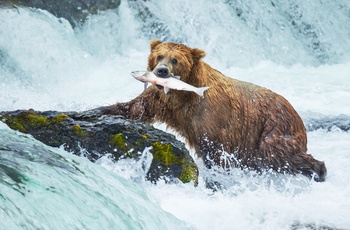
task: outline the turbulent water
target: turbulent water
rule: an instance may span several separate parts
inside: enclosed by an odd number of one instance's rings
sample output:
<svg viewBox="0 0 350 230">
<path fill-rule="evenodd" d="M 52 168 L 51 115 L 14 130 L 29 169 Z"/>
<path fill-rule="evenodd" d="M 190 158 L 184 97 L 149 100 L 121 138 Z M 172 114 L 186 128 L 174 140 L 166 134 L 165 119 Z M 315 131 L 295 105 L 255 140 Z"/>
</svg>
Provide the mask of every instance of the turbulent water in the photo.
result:
<svg viewBox="0 0 350 230">
<path fill-rule="evenodd" d="M 327 1 L 257 1 L 203 1 L 123 1 L 117 10 L 104 12 L 90 17 L 82 26 L 73 29 L 65 19 L 55 17 L 46 11 L 20 8 L 16 9 L 0 9 L 0 111 L 21 109 L 79 111 L 120 101 L 128 101 L 142 92 L 144 86 L 130 76 L 131 71 L 145 69 L 149 52 L 149 40 L 155 38 L 167 41 L 182 42 L 190 46 L 204 49 L 207 54 L 205 61 L 228 76 L 267 87 L 287 98 L 305 120 L 344 117 L 350 116 L 350 4 L 347 0 Z M 156 186 L 143 180 L 144 176 L 137 168 L 138 162 L 123 161 L 114 163 L 103 157 L 96 165 L 66 152 L 46 146 L 30 137 L 11 130 L 4 124 L 0 122 L 0 229 L 187 229 L 312 229 L 323 226 L 350 230 L 350 133 L 336 128 L 308 132 L 308 151 L 320 160 L 324 160 L 328 169 L 327 182 L 317 183 L 300 176 L 296 177 L 268 174 L 259 176 L 234 169 L 230 176 L 224 176 L 205 169 L 200 160 L 196 159 L 201 168 L 198 188 L 188 184 L 167 185 L 161 182 Z M 226 188 L 219 193 L 205 188 L 206 177 L 214 177 L 222 182 Z M 158 128 L 166 129 L 161 123 Z"/>
<path fill-rule="evenodd" d="M 118 176 L 90 162 L 86 159 L 77 157 L 60 149 L 49 148 L 31 137 L 8 130 L 3 123 L 0 127 L 1 132 L 0 141 L 0 183 L 1 187 L 0 200 L 0 214 L 1 224 L 0 229 L 16 229 L 20 227 L 27 229 L 158 229 L 173 229 L 177 226 L 185 228 L 185 224 L 176 219 L 173 215 L 165 212 L 137 185 Z M 146 213 L 152 213 L 152 215 L 143 215 Z"/>
</svg>

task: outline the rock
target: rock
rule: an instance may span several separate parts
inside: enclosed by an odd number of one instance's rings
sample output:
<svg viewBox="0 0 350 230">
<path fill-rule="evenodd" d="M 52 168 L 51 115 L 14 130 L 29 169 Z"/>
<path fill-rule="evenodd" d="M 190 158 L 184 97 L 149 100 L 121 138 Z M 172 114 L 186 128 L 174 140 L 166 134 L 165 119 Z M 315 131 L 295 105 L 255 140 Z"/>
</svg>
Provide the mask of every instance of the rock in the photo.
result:
<svg viewBox="0 0 350 230">
<path fill-rule="evenodd" d="M 112 154 L 114 161 L 125 158 L 131 158 L 139 160 L 144 150 L 148 147 L 153 159 L 146 175 L 146 179 L 155 183 L 163 178 L 166 182 L 174 182 L 176 177 L 184 183 L 193 181 L 196 186 L 198 182 L 198 168 L 189 153 L 184 144 L 176 140 L 175 136 L 159 130 L 148 124 L 138 121 L 132 121 L 120 116 L 114 116 L 100 115 L 92 111 L 79 113 L 75 112 L 63 112 L 51 111 L 39 112 L 32 110 L 20 110 L 8 112 L 0 112 L 0 120 L 7 124 L 11 128 L 21 132 L 30 134 L 38 140 L 50 146 L 57 147 L 63 146 L 65 150 L 77 155 L 82 155 L 82 151 L 86 157 L 93 162 L 107 154 Z"/>
<path fill-rule="evenodd" d="M 78 0 L 80 1 L 72 0 L 12 0 L 6 0 L 0 2 L 0 8 L 7 7 L 20 7 L 22 6 L 27 7 L 31 7 L 46 10 L 48 11 L 57 17 L 61 17 L 67 19 L 73 27 L 77 26 L 79 23 L 83 23 L 89 14 L 96 14 L 100 11 L 118 8 L 120 4 L 120 0 Z"/>
<path fill-rule="evenodd" d="M 307 132 L 313 131 L 317 130 L 322 129 L 326 131 L 331 131 L 334 129 L 338 129 L 346 132 L 350 130 L 350 117 L 345 115 L 341 115 L 337 116 L 333 116 L 335 117 L 329 116 L 324 116 L 304 119 L 304 124 L 306 128 Z"/>
</svg>

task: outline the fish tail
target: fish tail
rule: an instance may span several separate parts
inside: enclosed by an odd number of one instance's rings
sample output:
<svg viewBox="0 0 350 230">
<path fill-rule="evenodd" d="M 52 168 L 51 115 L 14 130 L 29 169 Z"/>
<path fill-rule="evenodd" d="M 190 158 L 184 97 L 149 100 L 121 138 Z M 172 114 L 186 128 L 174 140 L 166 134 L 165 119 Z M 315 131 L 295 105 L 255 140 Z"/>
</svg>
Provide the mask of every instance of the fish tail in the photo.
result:
<svg viewBox="0 0 350 230">
<path fill-rule="evenodd" d="M 196 92 L 199 96 L 203 97 L 205 91 L 211 87 L 200 87 L 202 88 L 198 88 L 196 91 Z"/>
</svg>

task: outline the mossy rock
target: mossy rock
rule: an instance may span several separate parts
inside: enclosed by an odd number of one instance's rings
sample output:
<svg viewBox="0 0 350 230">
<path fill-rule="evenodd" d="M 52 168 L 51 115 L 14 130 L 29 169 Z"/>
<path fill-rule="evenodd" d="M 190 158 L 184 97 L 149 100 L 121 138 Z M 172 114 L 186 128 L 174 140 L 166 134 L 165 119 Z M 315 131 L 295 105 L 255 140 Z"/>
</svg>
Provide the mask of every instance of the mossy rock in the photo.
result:
<svg viewBox="0 0 350 230">
<path fill-rule="evenodd" d="M 0 117 L 2 121 L 6 123 L 11 129 L 18 130 L 18 131 L 26 133 L 28 129 L 38 128 L 40 127 L 47 126 L 51 123 L 50 122 L 47 118 L 47 117 L 39 115 L 32 110 L 26 110 L 28 111 L 22 113 L 17 116 L 13 117 L 8 117 L 4 115 Z"/>
<path fill-rule="evenodd" d="M 79 136 L 84 137 L 87 135 L 85 131 L 83 131 L 83 130 L 79 124 L 74 124 L 73 126 L 72 124 L 72 129 L 75 134 Z"/>
<path fill-rule="evenodd" d="M 127 144 L 125 140 L 125 137 L 123 133 L 119 133 L 117 134 L 111 135 L 109 139 L 109 143 L 113 146 L 117 148 L 120 148 L 126 151 L 128 151 L 130 149 Z"/>
<path fill-rule="evenodd" d="M 173 164 L 182 164 L 184 160 L 183 158 L 178 157 L 173 153 L 173 149 L 171 144 L 163 144 L 159 142 L 152 142 L 151 145 L 153 148 L 153 155 L 154 159 L 159 161 L 163 164 L 167 166 L 169 166 Z"/>
<path fill-rule="evenodd" d="M 182 173 L 179 177 L 180 180 L 184 183 L 188 183 L 192 181 L 193 181 L 195 186 L 199 185 L 198 184 L 198 166 L 193 162 L 186 162 L 183 168 L 183 172 Z"/>
<path fill-rule="evenodd" d="M 57 147 L 63 147 L 66 151 L 71 152 L 79 156 L 83 155 L 93 162 L 97 160 L 106 154 L 112 154 L 112 158 L 116 161 L 127 158 L 140 160 L 143 152 L 147 148 L 152 147 L 149 151 L 154 156 L 151 165 L 146 174 L 146 179 L 155 183 L 162 179 L 169 183 L 180 181 L 187 183 L 192 181 L 196 185 L 198 182 L 198 170 L 197 166 L 194 162 L 184 144 L 176 140 L 175 136 L 154 128 L 153 126 L 140 121 L 132 121 L 120 116 L 107 116 L 96 113 L 57 112 L 53 111 L 40 112 L 32 110 L 20 110 L 9 112 L 0 112 L 0 120 L 7 124 L 11 128 L 18 131 L 30 134 L 35 138 L 50 146 Z"/>
<path fill-rule="evenodd" d="M 186 183 L 193 181 L 194 185 L 197 186 L 198 184 L 198 168 L 191 157 L 187 154 L 183 154 L 178 148 L 174 148 L 173 144 L 167 143 L 155 142 L 151 142 L 152 149 L 151 151 L 153 155 L 154 159 L 152 163 L 155 166 L 152 168 L 156 168 L 164 174 L 169 177 L 164 179 L 167 182 L 172 182 L 172 178 L 178 178 L 181 182 Z M 151 168 L 149 173 L 153 173 L 152 172 Z M 153 172 L 154 173 L 158 172 Z"/>
<path fill-rule="evenodd" d="M 53 117 L 52 121 L 50 122 L 54 123 L 58 123 L 62 122 L 67 119 L 68 119 L 68 115 L 63 113 L 59 114 Z"/>
</svg>

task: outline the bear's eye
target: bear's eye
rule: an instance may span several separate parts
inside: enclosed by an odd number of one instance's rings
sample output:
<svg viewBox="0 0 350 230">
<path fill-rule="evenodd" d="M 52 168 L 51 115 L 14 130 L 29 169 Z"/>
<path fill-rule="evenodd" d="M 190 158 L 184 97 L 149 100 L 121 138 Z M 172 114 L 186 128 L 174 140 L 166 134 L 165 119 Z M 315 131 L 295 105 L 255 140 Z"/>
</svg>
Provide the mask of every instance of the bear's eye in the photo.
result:
<svg viewBox="0 0 350 230">
<path fill-rule="evenodd" d="M 160 55 L 158 56 L 157 57 L 157 61 L 159 61 L 163 59 L 163 57 L 164 56 Z"/>
<path fill-rule="evenodd" d="M 176 65 L 178 62 L 179 61 L 175 58 L 174 58 L 171 60 L 172 64 Z"/>
</svg>

